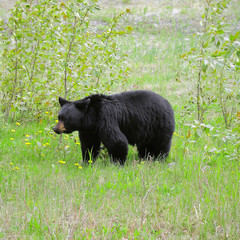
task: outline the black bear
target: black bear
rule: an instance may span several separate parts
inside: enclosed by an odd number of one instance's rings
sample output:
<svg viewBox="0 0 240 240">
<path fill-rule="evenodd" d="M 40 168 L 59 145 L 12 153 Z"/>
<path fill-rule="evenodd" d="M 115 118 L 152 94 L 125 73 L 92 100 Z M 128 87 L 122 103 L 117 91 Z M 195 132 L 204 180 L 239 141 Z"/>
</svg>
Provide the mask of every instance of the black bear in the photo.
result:
<svg viewBox="0 0 240 240">
<path fill-rule="evenodd" d="M 142 158 L 149 156 L 156 158 L 159 157 L 166 158 L 170 152 L 171 142 L 175 127 L 174 113 L 172 108 L 168 101 L 161 96 L 151 91 L 139 90 L 137 91 L 128 91 L 111 95 L 94 94 L 77 101 L 71 102 L 59 97 L 59 101 L 61 108 L 58 117 L 58 123 L 53 129 L 57 134 L 66 133 L 71 133 L 74 131 L 79 131 L 79 135 L 83 157 L 83 161 L 86 162 L 90 159 L 90 153 L 93 160 L 98 155 L 101 142 L 106 148 L 111 158 L 114 162 L 118 162 L 123 165 L 125 163 L 128 151 L 128 144 L 137 146 L 139 157 Z"/>
</svg>

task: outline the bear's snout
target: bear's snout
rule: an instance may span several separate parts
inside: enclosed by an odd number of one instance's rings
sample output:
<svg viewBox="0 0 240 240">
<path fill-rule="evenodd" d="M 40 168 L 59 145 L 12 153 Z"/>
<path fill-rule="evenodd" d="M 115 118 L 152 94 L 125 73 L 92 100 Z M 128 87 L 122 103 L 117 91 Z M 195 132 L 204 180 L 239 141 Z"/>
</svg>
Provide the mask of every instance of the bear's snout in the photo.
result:
<svg viewBox="0 0 240 240">
<path fill-rule="evenodd" d="M 55 133 L 60 134 L 60 133 L 57 127 L 56 126 L 52 128 Z"/>
<path fill-rule="evenodd" d="M 60 121 L 59 121 L 56 126 L 52 128 L 55 133 L 60 134 L 64 133 L 66 130 L 64 126 L 64 123 Z"/>
</svg>

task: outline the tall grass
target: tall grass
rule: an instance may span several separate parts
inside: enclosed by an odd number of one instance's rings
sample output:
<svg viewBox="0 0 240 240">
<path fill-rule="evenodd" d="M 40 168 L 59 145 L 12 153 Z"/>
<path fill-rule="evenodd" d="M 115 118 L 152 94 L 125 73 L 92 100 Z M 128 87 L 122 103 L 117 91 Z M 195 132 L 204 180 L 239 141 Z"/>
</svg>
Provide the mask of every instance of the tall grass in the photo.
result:
<svg viewBox="0 0 240 240">
<path fill-rule="evenodd" d="M 69 137 L 64 139 L 60 146 L 54 136 L 42 128 L 48 123 L 26 126 L 7 125 L 1 132 L 4 140 L 1 144 L 1 173 L 0 177 L 1 187 L 1 228 L 0 237 L 19 239 L 117 239 L 127 238 L 146 239 L 164 238 L 171 239 L 185 238 L 216 239 L 223 238 L 237 239 L 239 232 L 239 163 L 235 161 L 228 161 L 222 156 L 214 155 L 210 156 L 203 150 L 206 143 L 200 140 L 187 146 L 185 137 L 175 134 L 172 152 L 168 161 L 169 163 L 138 161 L 135 150 L 131 148 L 126 166 L 122 168 L 109 163 L 108 159 L 99 158 L 95 164 L 91 163 L 87 166 L 81 166 L 79 144 Z"/>
</svg>

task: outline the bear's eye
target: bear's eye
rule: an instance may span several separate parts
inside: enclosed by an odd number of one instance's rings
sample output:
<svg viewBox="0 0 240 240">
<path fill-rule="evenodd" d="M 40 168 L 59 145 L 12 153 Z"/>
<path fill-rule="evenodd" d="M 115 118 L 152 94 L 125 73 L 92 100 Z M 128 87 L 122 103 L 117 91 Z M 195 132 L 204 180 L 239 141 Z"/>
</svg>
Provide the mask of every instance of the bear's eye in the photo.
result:
<svg viewBox="0 0 240 240">
<path fill-rule="evenodd" d="M 59 115 L 58 118 L 59 121 L 64 121 L 64 117 L 61 115 Z"/>
</svg>

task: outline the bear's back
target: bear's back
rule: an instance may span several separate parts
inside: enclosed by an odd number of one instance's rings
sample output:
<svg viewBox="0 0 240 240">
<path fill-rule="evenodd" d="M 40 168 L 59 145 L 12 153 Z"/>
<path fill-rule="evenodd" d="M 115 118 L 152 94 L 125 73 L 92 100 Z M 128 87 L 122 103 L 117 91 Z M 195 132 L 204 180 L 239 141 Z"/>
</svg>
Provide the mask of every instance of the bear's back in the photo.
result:
<svg viewBox="0 0 240 240">
<path fill-rule="evenodd" d="M 168 112 L 173 115 L 173 111 L 171 106 L 167 100 L 158 94 L 155 93 L 150 91 L 142 90 L 138 90 L 136 91 L 128 91 L 117 94 L 111 95 L 112 99 L 117 100 L 121 105 L 124 108 L 128 111 L 131 111 L 127 114 L 135 113 L 135 112 L 139 114 L 146 115 L 152 115 L 163 114 L 167 112 Z"/>
<path fill-rule="evenodd" d="M 173 133 L 175 124 L 174 119 L 174 114 L 171 106 L 168 101 L 161 96 L 153 92 L 149 91 L 141 90 L 135 91 L 128 91 L 116 94 L 115 94 L 109 96 L 112 100 L 116 101 L 121 109 L 119 112 L 120 117 L 119 122 L 120 127 L 121 131 L 125 134 L 128 139 L 129 143 L 133 145 L 137 142 L 142 141 L 147 141 L 147 139 L 155 138 L 158 134 L 160 137 L 160 133 L 167 132 L 171 135 Z"/>
</svg>

